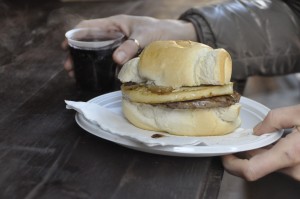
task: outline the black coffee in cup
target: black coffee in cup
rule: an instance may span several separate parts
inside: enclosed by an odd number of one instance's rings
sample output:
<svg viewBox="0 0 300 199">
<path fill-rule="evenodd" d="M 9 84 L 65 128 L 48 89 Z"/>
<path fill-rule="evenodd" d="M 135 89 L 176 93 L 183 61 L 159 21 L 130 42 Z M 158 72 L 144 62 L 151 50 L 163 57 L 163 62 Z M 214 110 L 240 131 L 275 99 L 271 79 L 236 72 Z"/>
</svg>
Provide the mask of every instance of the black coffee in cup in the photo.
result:
<svg viewBox="0 0 300 199">
<path fill-rule="evenodd" d="M 120 45 L 123 40 L 124 36 L 121 32 L 104 31 L 99 29 L 75 29 L 66 33 L 69 43 L 71 56 L 73 61 L 75 76 L 77 84 L 81 89 L 97 91 L 101 94 L 113 91 L 119 89 L 119 83 L 116 77 L 117 69 L 117 64 L 113 61 L 112 56 L 115 49 Z"/>
</svg>

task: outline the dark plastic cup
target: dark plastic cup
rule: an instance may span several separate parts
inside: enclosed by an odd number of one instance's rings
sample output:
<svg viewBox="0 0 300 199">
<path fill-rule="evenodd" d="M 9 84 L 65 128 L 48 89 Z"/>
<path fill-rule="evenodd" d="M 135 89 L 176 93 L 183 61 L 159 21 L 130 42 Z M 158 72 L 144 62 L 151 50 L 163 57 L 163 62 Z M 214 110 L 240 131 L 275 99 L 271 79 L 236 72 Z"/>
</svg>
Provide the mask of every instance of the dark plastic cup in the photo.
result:
<svg viewBox="0 0 300 199">
<path fill-rule="evenodd" d="M 73 61 L 75 76 L 77 84 L 81 89 L 95 91 L 99 92 L 101 94 L 110 92 L 118 89 L 119 84 L 117 78 L 118 65 L 113 61 L 112 56 L 115 49 L 122 43 L 124 39 L 124 35 L 120 32 L 112 31 L 108 31 L 95 28 L 80 28 L 76 29 L 69 30 L 65 35 L 69 43 L 71 57 Z"/>
</svg>

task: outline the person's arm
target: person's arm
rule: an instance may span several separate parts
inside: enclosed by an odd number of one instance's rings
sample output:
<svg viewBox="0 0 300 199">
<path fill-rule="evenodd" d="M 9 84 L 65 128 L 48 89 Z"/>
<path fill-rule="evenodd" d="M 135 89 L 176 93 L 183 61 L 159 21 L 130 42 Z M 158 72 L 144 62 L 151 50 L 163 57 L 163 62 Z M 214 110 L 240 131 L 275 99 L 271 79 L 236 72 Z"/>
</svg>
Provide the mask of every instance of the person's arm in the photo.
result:
<svg viewBox="0 0 300 199">
<path fill-rule="evenodd" d="M 257 135 L 274 132 L 278 130 L 289 128 L 293 128 L 292 132 L 283 138 L 282 138 L 274 145 L 268 147 L 246 152 L 242 155 L 227 155 L 222 157 L 224 166 L 227 171 L 232 174 L 238 176 L 245 178 L 246 180 L 253 181 L 273 172 L 281 172 L 288 175 L 297 180 L 300 181 L 300 104 L 295 106 L 287 107 L 271 110 L 263 121 L 254 128 L 254 133 Z"/>
<path fill-rule="evenodd" d="M 84 27 L 89 27 L 105 29 L 119 31 L 125 34 L 127 38 L 131 38 L 137 40 L 141 48 L 143 48 L 147 45 L 153 41 L 160 40 L 186 40 L 197 41 L 196 33 L 193 24 L 189 22 L 181 20 L 174 20 L 170 19 L 162 20 L 150 17 L 135 16 L 123 15 L 117 15 L 106 18 L 95 19 L 87 20 L 83 21 L 76 26 L 77 28 Z M 130 59 L 134 57 L 139 49 L 136 43 L 132 40 L 127 40 L 118 48 L 117 48 L 113 55 L 115 62 L 122 65 Z M 69 57 L 64 64 L 65 69 L 68 71 L 70 76 L 74 76 L 72 64 L 72 61 Z M 67 48 L 67 44 L 65 41 L 63 44 L 63 48 Z"/>
<path fill-rule="evenodd" d="M 298 17 L 299 19 L 300 17 L 300 1 L 298 0 L 283 0 L 294 12 Z"/>
<path fill-rule="evenodd" d="M 197 36 L 201 42 L 216 48 L 224 48 L 231 54 L 233 61 L 233 71 L 232 80 L 245 80 L 248 76 L 257 75 L 281 75 L 300 71 L 300 21 L 296 13 L 297 9 L 288 6 L 299 6 L 299 1 L 286 0 L 288 4 L 282 1 L 277 0 L 269 1 L 245 1 L 231 0 L 223 3 L 204 7 L 190 9 L 181 15 L 179 19 L 188 21 L 194 24 L 197 32 Z"/>
<path fill-rule="evenodd" d="M 254 75 L 281 75 L 300 71 L 300 24 L 299 20 L 292 10 L 283 1 L 261 1 L 261 4 L 253 3 L 259 1 L 236 1 L 226 1 L 223 3 L 211 6 L 190 9 L 178 18 L 181 20 L 161 20 L 149 17 L 137 17 L 125 15 L 120 15 L 106 18 L 83 21 L 79 26 L 88 26 L 106 28 L 110 28 L 124 32 L 127 37 L 131 37 L 138 40 L 142 47 L 156 40 L 166 39 L 196 40 L 215 48 L 224 48 L 231 54 L 233 61 L 233 73 L 232 77 L 233 81 L 244 80 L 249 76 Z M 130 39 L 118 48 L 114 54 L 115 61 L 120 64 L 124 63 L 135 55 L 137 48 Z M 68 71 L 72 69 L 70 60 L 65 63 L 65 67 Z"/>
</svg>

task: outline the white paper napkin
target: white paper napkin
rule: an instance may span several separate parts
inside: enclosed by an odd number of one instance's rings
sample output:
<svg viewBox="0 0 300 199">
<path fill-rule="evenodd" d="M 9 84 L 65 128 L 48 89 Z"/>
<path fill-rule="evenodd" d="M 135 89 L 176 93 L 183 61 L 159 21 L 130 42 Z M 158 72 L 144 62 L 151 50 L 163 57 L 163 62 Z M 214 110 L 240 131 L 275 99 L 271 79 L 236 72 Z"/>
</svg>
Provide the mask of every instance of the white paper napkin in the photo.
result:
<svg viewBox="0 0 300 199">
<path fill-rule="evenodd" d="M 199 146 L 222 145 L 233 145 L 236 143 L 241 144 L 250 143 L 264 137 L 268 135 L 258 136 L 253 135 L 252 129 L 244 129 L 240 128 L 233 132 L 227 135 L 221 136 L 192 137 L 188 136 L 176 136 L 165 133 L 159 132 L 149 131 L 138 128 L 134 126 L 130 123 L 124 118 L 121 110 L 117 111 L 113 111 L 110 109 L 101 106 L 95 103 L 85 102 L 81 102 L 67 101 L 66 99 L 65 103 L 67 104 L 66 109 L 73 109 L 84 116 L 87 120 L 96 125 L 100 128 L 106 131 L 115 135 L 125 137 L 134 141 L 139 142 L 151 147 L 158 146 L 182 146 L 186 145 Z M 160 137 L 154 138 L 151 136 L 158 134 L 163 135 Z"/>
</svg>

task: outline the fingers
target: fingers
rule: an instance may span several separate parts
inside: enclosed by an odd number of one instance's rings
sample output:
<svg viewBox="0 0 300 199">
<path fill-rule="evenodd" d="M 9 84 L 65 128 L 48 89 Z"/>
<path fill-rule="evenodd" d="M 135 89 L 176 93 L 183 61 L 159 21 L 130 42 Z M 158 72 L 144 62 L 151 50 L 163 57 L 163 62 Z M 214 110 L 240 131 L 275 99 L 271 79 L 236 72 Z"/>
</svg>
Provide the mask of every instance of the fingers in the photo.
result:
<svg viewBox="0 0 300 199">
<path fill-rule="evenodd" d="M 292 106 L 288 107 L 275 109 L 270 111 L 262 122 L 257 125 L 254 129 L 254 134 L 259 135 L 263 134 L 264 133 L 268 133 L 280 130 L 281 129 L 287 128 L 291 128 L 295 126 L 300 125 L 300 105 L 295 105 L 297 106 Z"/>
<path fill-rule="evenodd" d="M 64 64 L 64 68 L 68 73 L 69 76 L 73 78 L 75 76 L 73 68 L 73 63 L 71 58 L 68 54 L 68 56 L 65 61 Z"/>
<path fill-rule="evenodd" d="M 223 157 L 222 158 L 223 164 L 225 169 L 230 173 L 237 176 L 240 176 L 249 181 L 254 181 L 268 174 L 283 168 L 286 166 L 284 158 L 279 155 L 277 157 L 275 154 L 271 154 L 267 152 L 263 153 L 255 156 L 249 159 L 241 159 L 234 155 L 227 155 Z"/>
<path fill-rule="evenodd" d="M 271 145 L 268 146 L 264 148 L 261 148 L 249 151 L 246 151 L 241 153 L 235 154 L 238 158 L 246 159 L 250 159 L 255 156 L 264 152 L 265 152 L 273 146 Z"/>
<path fill-rule="evenodd" d="M 257 170 L 252 169 L 253 165 L 253 160 L 249 160 L 258 154 L 264 153 L 268 150 L 263 148 L 262 148 L 254 150 L 248 151 L 242 153 L 234 154 L 227 155 L 222 157 L 222 160 L 224 168 L 230 173 L 234 175 L 242 177 L 247 180 L 252 181 L 253 181 L 263 176 L 264 176 L 264 174 L 258 175 L 259 174 L 255 171 Z"/>
<path fill-rule="evenodd" d="M 300 133 L 295 129 L 292 133 L 288 135 L 284 138 L 281 138 L 275 145 L 268 149 L 267 148 L 254 150 L 245 153 L 247 154 L 242 156 L 230 155 L 224 156 L 222 159 L 224 167 L 229 172 L 235 175 L 240 176 L 250 181 L 258 179 L 272 172 L 280 170 L 285 173 L 295 178 L 300 178 L 299 168 L 300 162 Z"/>
<path fill-rule="evenodd" d="M 139 50 L 139 46 L 132 40 L 126 40 L 123 44 L 119 46 L 113 54 L 113 57 L 114 61 L 120 65 L 122 65 L 129 60 L 135 56 L 136 56 Z"/>
<path fill-rule="evenodd" d="M 247 159 L 241 159 L 234 155 L 231 154 L 229 155 L 222 156 L 222 162 L 224 167 L 227 171 L 233 175 L 238 176 L 245 178 L 245 170 L 247 170 L 249 164 L 249 160 Z"/>
<path fill-rule="evenodd" d="M 113 58 L 116 63 L 120 65 L 122 65 L 135 56 L 139 50 L 139 46 L 133 41 L 131 40 L 127 40 L 119 46 L 115 51 L 113 54 Z M 70 56 L 69 55 L 64 63 L 64 68 L 68 73 L 70 77 L 74 77 L 73 65 L 72 60 Z"/>
<path fill-rule="evenodd" d="M 61 44 L 61 48 L 64 50 L 68 50 L 68 42 L 66 38 Z"/>
<path fill-rule="evenodd" d="M 299 181 L 300 181 L 300 138 L 300 134 L 299 130 L 295 128 L 296 129 L 293 129 L 292 133 L 288 134 L 282 141 L 285 141 L 278 144 L 281 144 L 285 142 L 289 147 L 290 150 L 286 152 L 291 162 L 293 163 L 292 166 L 285 168 L 281 169 L 280 172 L 290 176 Z"/>
</svg>

